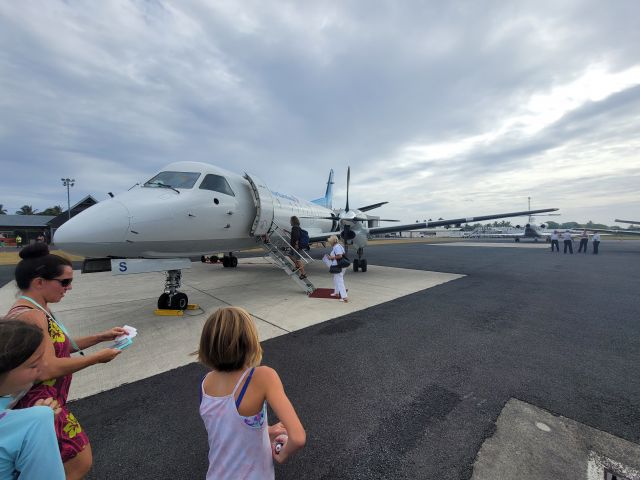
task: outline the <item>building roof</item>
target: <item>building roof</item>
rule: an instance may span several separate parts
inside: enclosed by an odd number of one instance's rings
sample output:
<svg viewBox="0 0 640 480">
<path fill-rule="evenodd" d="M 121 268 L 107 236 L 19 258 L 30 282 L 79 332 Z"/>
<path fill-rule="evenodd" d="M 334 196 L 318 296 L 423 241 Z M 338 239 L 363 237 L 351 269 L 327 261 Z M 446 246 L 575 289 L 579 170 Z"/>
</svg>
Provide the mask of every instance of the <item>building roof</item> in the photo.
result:
<svg viewBox="0 0 640 480">
<path fill-rule="evenodd" d="M 92 195 L 88 195 L 71 207 L 71 217 L 73 217 L 81 212 L 86 209 L 98 203 L 96 199 Z M 69 215 L 66 210 L 56 217 L 52 217 L 52 219 L 49 223 L 49 226 L 54 230 L 58 228 L 69 219 Z"/>
<path fill-rule="evenodd" d="M 55 216 L 39 215 L 0 215 L 0 228 L 6 227 L 13 228 L 34 228 L 41 227 L 46 228 L 49 222 L 55 218 Z"/>
</svg>

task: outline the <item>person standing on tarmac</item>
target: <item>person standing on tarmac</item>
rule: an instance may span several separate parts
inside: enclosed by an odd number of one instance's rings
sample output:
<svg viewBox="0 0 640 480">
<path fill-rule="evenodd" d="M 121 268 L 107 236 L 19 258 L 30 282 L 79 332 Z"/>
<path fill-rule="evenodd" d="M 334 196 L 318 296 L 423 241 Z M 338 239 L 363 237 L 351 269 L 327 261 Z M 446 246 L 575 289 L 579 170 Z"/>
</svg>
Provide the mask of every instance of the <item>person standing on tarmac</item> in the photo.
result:
<svg viewBox="0 0 640 480">
<path fill-rule="evenodd" d="M 599 232 L 594 232 L 592 239 L 593 247 L 593 254 L 598 254 L 598 252 L 600 241 L 600 236 Z"/>
<path fill-rule="evenodd" d="M 579 248 L 578 253 L 582 252 L 587 253 L 588 241 L 588 234 L 586 230 L 583 230 L 582 235 L 581 233 Z"/>
<path fill-rule="evenodd" d="M 19 249 L 21 248 L 22 242 L 22 237 L 20 235 L 16 235 L 15 239 L 16 243 L 16 247 Z"/>
<path fill-rule="evenodd" d="M 573 242 L 570 230 L 567 229 L 563 234 L 563 238 L 564 248 L 563 253 L 566 254 L 568 249 L 570 254 L 573 254 L 573 247 L 572 242 Z"/>
<path fill-rule="evenodd" d="M 554 245 L 556 250 L 559 254 L 559 244 L 558 240 L 559 238 L 558 231 L 554 230 L 552 234 L 550 235 L 551 245 L 551 252 L 555 251 L 554 250 Z"/>
</svg>

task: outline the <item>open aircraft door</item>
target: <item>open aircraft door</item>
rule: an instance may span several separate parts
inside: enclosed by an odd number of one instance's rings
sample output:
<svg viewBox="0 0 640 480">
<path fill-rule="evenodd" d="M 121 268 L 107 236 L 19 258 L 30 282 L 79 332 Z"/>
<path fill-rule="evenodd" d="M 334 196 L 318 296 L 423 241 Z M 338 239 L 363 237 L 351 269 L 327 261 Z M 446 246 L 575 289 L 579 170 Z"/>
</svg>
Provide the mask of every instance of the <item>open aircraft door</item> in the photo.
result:
<svg viewBox="0 0 640 480">
<path fill-rule="evenodd" d="M 244 178 L 249 182 L 253 195 L 254 201 L 256 208 L 256 216 L 251 228 L 251 235 L 256 236 L 260 236 L 269 233 L 274 217 L 274 201 L 271 192 L 261 180 L 255 176 L 251 176 L 245 172 Z"/>
</svg>

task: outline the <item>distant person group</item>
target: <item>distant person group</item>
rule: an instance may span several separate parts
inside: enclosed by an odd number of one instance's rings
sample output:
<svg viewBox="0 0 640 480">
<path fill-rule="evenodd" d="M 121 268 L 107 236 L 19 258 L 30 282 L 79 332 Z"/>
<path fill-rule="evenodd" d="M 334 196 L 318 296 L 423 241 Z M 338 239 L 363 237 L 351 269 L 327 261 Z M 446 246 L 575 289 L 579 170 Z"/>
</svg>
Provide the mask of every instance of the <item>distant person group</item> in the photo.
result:
<svg viewBox="0 0 640 480">
<path fill-rule="evenodd" d="M 568 229 L 562 233 L 564 248 L 563 252 L 573 254 L 573 239 L 571 231 Z M 578 252 L 586 254 L 588 250 L 589 233 L 584 229 L 580 236 L 580 242 Z M 560 235 L 556 229 L 550 236 L 551 246 L 551 252 L 555 251 L 559 253 L 559 239 Z M 593 249 L 592 253 L 597 255 L 599 251 L 599 245 L 601 241 L 600 235 L 597 231 L 593 233 L 592 240 Z"/>
<path fill-rule="evenodd" d="M 116 348 L 104 348 L 90 355 L 83 350 L 126 333 L 123 328 L 117 327 L 88 337 L 74 338 L 50 309 L 50 305 L 60 302 L 72 288 L 73 268 L 67 259 L 49 253 L 46 243 L 35 243 L 24 248 L 20 253 L 21 260 L 15 269 L 15 279 L 20 292 L 17 300 L 0 323 L 0 479 L 74 480 L 84 478 L 91 468 L 93 457 L 89 438 L 79 422 L 68 409 L 67 400 L 73 373 L 96 364 L 110 362 L 122 352 Z M 306 434 L 275 370 L 261 365 L 262 351 L 255 325 L 249 313 L 238 307 L 223 307 L 212 313 L 203 327 L 198 354 L 199 361 L 211 369 L 200 385 L 200 412 L 209 440 L 209 466 L 206 479 L 274 479 L 274 462 L 281 463 L 306 444 Z M 268 426 L 267 403 L 281 420 L 277 424 Z M 335 258 L 341 256 L 337 251 L 331 255 Z"/>
</svg>

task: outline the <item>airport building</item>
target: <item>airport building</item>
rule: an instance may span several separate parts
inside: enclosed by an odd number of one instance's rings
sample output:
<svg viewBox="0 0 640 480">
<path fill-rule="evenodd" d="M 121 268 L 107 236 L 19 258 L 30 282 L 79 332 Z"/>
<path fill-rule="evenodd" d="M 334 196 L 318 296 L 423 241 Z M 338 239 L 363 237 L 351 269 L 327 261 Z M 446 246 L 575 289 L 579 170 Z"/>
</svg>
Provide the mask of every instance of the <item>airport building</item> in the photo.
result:
<svg viewBox="0 0 640 480">
<path fill-rule="evenodd" d="M 22 239 L 23 246 L 36 240 L 39 235 L 43 235 L 46 241 L 50 242 L 56 230 L 70 218 L 75 216 L 98 202 L 93 196 L 88 195 L 70 208 L 71 216 L 67 210 L 56 216 L 38 215 L 0 215 L 0 242 L 7 246 L 15 246 L 15 238 L 18 234 Z"/>
</svg>

